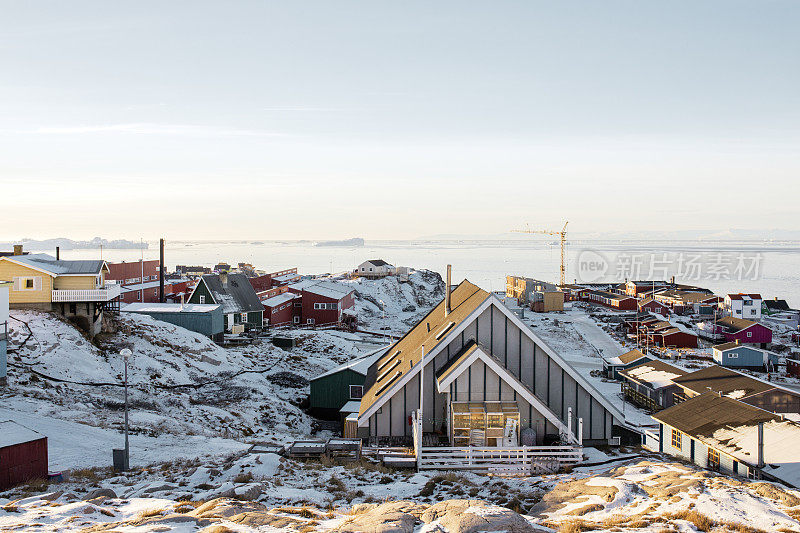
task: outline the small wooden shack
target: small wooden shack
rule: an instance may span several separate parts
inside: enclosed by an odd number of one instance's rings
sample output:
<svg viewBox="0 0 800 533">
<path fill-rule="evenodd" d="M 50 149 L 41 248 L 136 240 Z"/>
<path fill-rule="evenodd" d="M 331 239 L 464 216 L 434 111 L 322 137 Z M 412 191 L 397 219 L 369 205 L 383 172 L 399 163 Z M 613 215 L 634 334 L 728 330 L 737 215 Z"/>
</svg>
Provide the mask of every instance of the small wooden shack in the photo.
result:
<svg viewBox="0 0 800 533">
<path fill-rule="evenodd" d="M 48 473 L 48 458 L 47 437 L 12 420 L 0 421 L 0 491 L 36 479 L 47 479 Z"/>
</svg>

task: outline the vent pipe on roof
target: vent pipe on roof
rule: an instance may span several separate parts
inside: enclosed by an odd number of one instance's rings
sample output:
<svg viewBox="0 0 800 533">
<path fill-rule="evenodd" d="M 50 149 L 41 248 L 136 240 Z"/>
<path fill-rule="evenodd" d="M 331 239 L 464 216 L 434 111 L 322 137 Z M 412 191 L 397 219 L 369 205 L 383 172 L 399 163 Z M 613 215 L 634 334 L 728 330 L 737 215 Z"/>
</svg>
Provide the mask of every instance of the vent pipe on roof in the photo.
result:
<svg viewBox="0 0 800 533">
<path fill-rule="evenodd" d="M 758 467 L 762 469 L 765 465 L 764 460 L 764 423 L 759 421 L 758 426 Z"/>
<path fill-rule="evenodd" d="M 445 306 L 445 310 L 444 312 L 445 316 L 448 316 L 451 310 L 451 265 L 448 263 L 446 271 L 446 283 Z"/>
<path fill-rule="evenodd" d="M 56 252 L 56 260 L 60 260 L 60 247 L 57 246 L 55 250 Z"/>
</svg>

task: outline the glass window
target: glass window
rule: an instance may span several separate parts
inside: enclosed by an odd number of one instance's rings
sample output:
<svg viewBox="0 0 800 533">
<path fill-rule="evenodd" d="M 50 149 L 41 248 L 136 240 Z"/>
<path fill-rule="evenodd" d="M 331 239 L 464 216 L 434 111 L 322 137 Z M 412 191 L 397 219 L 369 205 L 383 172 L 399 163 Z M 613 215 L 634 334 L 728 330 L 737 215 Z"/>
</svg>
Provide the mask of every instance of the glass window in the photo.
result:
<svg viewBox="0 0 800 533">
<path fill-rule="evenodd" d="M 708 468 L 712 470 L 720 470 L 720 455 L 718 451 L 710 448 L 708 450 Z"/>
<path fill-rule="evenodd" d="M 351 400 L 361 399 L 363 396 L 363 385 L 349 385 L 349 396 Z"/>
<path fill-rule="evenodd" d="M 672 429 L 671 436 L 671 443 L 673 447 L 679 450 L 682 449 L 682 436 L 680 431 L 676 429 Z"/>
</svg>

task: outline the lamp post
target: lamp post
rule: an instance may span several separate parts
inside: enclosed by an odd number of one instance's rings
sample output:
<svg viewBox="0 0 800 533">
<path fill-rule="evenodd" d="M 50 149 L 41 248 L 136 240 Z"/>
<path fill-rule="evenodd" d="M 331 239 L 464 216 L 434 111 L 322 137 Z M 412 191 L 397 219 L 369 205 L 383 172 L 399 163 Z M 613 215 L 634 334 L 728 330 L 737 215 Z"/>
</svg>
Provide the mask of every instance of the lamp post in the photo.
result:
<svg viewBox="0 0 800 533">
<path fill-rule="evenodd" d="M 123 357 L 124 363 L 124 435 L 125 439 L 124 454 L 124 470 L 129 470 L 129 432 L 128 409 L 128 361 L 132 354 L 131 350 L 127 348 L 120 351 L 120 355 Z"/>
<path fill-rule="evenodd" d="M 385 305 L 384 300 L 380 299 L 378 300 L 381 305 L 382 313 L 382 324 L 381 329 L 383 333 L 384 344 L 385 342 L 386 337 L 385 310 Z"/>
</svg>

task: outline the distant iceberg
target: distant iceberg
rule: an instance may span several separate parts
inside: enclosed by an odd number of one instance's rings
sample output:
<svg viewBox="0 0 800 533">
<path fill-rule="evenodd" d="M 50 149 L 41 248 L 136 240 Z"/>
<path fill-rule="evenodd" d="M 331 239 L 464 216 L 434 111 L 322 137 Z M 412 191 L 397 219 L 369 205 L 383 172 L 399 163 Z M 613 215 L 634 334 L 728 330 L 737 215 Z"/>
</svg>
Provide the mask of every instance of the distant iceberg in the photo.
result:
<svg viewBox="0 0 800 533">
<path fill-rule="evenodd" d="M 352 239 L 341 240 L 327 241 L 323 241 L 314 243 L 314 246 L 324 246 L 347 247 L 360 247 L 364 246 L 365 242 L 363 238 L 350 238 Z"/>
</svg>

